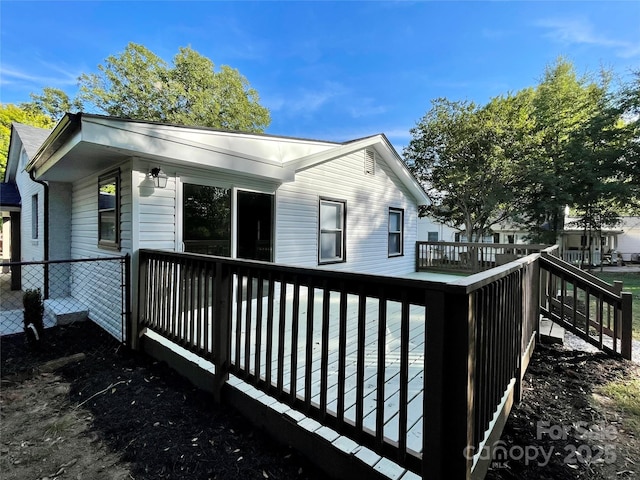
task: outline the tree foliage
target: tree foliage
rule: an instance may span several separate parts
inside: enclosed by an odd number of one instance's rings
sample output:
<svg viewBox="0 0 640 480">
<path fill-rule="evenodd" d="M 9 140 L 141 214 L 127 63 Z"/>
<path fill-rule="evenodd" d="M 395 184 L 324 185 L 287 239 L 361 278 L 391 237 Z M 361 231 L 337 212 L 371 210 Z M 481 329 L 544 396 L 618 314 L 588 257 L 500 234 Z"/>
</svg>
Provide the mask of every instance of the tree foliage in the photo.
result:
<svg viewBox="0 0 640 480">
<path fill-rule="evenodd" d="M 49 87 L 45 87 L 41 95 L 30 93 L 31 102 L 21 104 L 20 107 L 36 115 L 39 114 L 45 115 L 57 122 L 68 112 L 76 112 L 82 110 L 82 102 L 78 99 L 72 99 L 63 91 L 59 89 Z"/>
<path fill-rule="evenodd" d="M 80 78 L 80 98 L 85 104 L 93 106 L 109 115 L 188 125 L 194 125 L 253 132 L 262 132 L 270 123 L 269 110 L 259 104 L 259 94 L 237 70 L 224 65 L 217 72 L 212 61 L 188 47 L 180 48 L 173 60 L 173 66 L 169 65 L 159 57 L 141 45 L 130 43 L 121 55 L 109 56 L 103 65 L 99 65 L 97 74 L 83 74 Z"/>
<path fill-rule="evenodd" d="M 505 96 L 493 98 L 485 106 L 439 99 L 411 132 L 412 138 L 404 153 L 409 167 L 430 193 L 432 204 L 422 212 L 452 227 L 472 233 L 467 238 L 482 238 L 495 223 L 507 218 L 528 230 L 532 241 L 554 244 L 563 226 L 565 206 L 570 205 L 578 218 L 577 223 L 585 229 L 596 230 L 616 224 L 620 212 L 638 205 L 640 183 L 638 163 L 640 147 L 640 74 L 636 72 L 634 79 L 619 92 L 610 92 L 610 72 L 602 72 L 598 77 L 577 75 L 571 63 L 561 58 L 546 69 L 539 85 Z"/>
<path fill-rule="evenodd" d="M 4 179 L 11 133 L 11 123 L 16 122 L 42 128 L 52 128 L 54 124 L 53 119 L 42 113 L 35 112 L 25 108 L 11 104 L 0 104 L 0 178 Z"/>
<path fill-rule="evenodd" d="M 524 93 L 522 96 L 496 99 L 486 106 L 481 108 L 471 102 L 452 102 L 445 99 L 438 99 L 432 102 L 432 107 L 411 132 L 412 140 L 404 152 L 405 159 L 414 175 L 425 185 L 431 202 L 422 213 L 453 227 L 464 226 L 468 238 L 481 238 L 490 231 L 491 226 L 507 218 L 517 206 L 512 200 L 519 186 L 520 181 L 510 157 L 514 151 L 525 148 L 520 139 L 508 125 L 512 122 L 527 123 L 527 118 L 521 111 L 527 104 Z"/>
</svg>

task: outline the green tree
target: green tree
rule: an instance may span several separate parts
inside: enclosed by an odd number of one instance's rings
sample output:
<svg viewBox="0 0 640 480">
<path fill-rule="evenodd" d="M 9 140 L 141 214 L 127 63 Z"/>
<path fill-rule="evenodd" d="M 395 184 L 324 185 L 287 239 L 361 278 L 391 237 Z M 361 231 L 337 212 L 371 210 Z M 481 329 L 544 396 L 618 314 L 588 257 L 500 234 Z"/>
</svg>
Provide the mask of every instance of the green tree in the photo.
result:
<svg viewBox="0 0 640 480">
<path fill-rule="evenodd" d="M 77 112 L 82 110 L 82 104 L 79 99 L 72 99 L 63 91 L 59 89 L 49 87 L 45 87 L 41 95 L 31 93 L 30 96 L 33 101 L 19 105 L 25 110 L 27 110 L 35 114 L 43 114 L 51 118 L 55 121 L 59 120 L 68 112 Z"/>
<path fill-rule="evenodd" d="M 489 232 L 492 226 L 508 217 L 515 205 L 512 201 L 515 197 L 518 179 L 512 163 L 507 156 L 506 139 L 512 136 L 512 130 L 507 128 L 509 116 L 518 116 L 514 98 L 497 99 L 487 107 L 481 108 L 471 102 L 453 102 L 441 98 L 432 102 L 432 107 L 411 131 L 412 139 L 404 151 L 405 161 L 418 180 L 425 186 L 431 201 L 420 214 L 432 217 L 445 224 L 459 229 L 463 227 L 469 240 L 480 239 Z"/>
<path fill-rule="evenodd" d="M 628 213 L 638 213 L 640 209 L 640 69 L 632 73 L 630 81 L 623 86 L 617 98 L 617 109 L 620 120 L 620 128 L 622 139 L 620 149 L 620 167 L 623 172 L 625 185 L 632 191 L 627 195 L 628 203 L 623 209 Z"/>
<path fill-rule="evenodd" d="M 180 48 L 171 66 L 142 45 L 130 43 L 122 54 L 108 57 L 103 65 L 99 65 L 97 74 L 83 74 L 80 78 L 80 97 L 82 101 L 110 115 L 164 122 L 254 132 L 262 132 L 270 123 L 269 110 L 260 105 L 257 91 L 250 87 L 247 79 L 236 70 L 224 65 L 219 71 L 215 71 L 213 62 L 190 48 Z"/>
<path fill-rule="evenodd" d="M 595 167 L 594 158 L 586 158 L 587 137 L 592 137 L 592 144 L 601 133 L 596 130 L 604 127 L 606 121 L 598 121 L 597 117 L 603 113 L 608 91 L 608 78 L 605 71 L 599 84 L 589 76 L 578 77 L 572 64 L 561 57 L 554 64 L 547 67 L 543 79 L 537 87 L 533 101 L 536 139 L 539 147 L 536 154 L 530 157 L 524 167 L 523 172 L 530 186 L 527 191 L 528 197 L 523 208 L 524 226 L 528 228 L 532 239 L 544 243 L 554 243 L 563 227 L 564 211 L 565 207 L 574 203 L 591 203 L 589 199 L 579 196 L 591 182 L 599 182 L 608 166 Z"/>
<path fill-rule="evenodd" d="M 42 128 L 52 128 L 55 122 L 47 115 L 29 110 L 13 104 L 0 104 L 0 178 L 4 179 L 11 133 L 11 123 L 16 122 Z"/>
</svg>

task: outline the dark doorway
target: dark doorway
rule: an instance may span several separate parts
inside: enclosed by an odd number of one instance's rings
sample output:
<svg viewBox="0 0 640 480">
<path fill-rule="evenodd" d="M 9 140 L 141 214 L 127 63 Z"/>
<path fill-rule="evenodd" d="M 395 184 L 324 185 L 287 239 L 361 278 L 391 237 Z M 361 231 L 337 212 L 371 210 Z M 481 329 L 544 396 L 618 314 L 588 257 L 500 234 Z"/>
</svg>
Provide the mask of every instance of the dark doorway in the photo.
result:
<svg viewBox="0 0 640 480">
<path fill-rule="evenodd" d="M 266 261 L 272 261 L 273 257 L 273 195 L 261 193 L 242 191 L 237 191 L 237 254 L 238 258 Z"/>
</svg>

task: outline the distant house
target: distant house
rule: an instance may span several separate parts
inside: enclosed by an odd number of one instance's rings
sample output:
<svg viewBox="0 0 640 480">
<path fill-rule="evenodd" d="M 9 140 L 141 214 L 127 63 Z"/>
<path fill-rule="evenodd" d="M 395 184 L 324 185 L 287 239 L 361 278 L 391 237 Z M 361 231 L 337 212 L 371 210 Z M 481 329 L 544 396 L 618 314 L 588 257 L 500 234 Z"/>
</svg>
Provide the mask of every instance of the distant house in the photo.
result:
<svg viewBox="0 0 640 480">
<path fill-rule="evenodd" d="M 26 166 L 51 132 L 45 129 L 14 123 L 11 129 L 11 136 L 4 179 L 0 187 L 0 210 L 2 214 L 2 262 L 36 261 L 45 259 L 45 248 L 43 240 L 43 233 L 44 229 L 43 218 L 39 213 L 45 208 L 44 192 L 45 188 L 42 184 L 33 181 L 24 170 Z M 13 281 L 14 286 L 19 285 L 19 281 Z"/>
<path fill-rule="evenodd" d="M 130 253 L 134 255 L 142 247 L 255 259 L 298 266 L 390 275 L 404 274 L 415 270 L 414 247 L 417 236 L 417 208 L 428 201 L 424 192 L 383 134 L 341 143 L 171 125 L 88 114 L 67 114 L 51 132 L 17 124 L 13 127 L 7 179 L 15 183 L 22 197 L 21 260 L 81 258 Z M 167 185 L 156 186 L 158 179 Z"/>
<path fill-rule="evenodd" d="M 635 262 L 640 263 L 640 217 L 634 216 L 620 216 L 620 223 L 614 227 L 606 227 L 599 231 L 592 231 L 585 234 L 584 229 L 575 225 L 575 218 L 566 215 L 564 219 L 565 228 L 561 231 L 557 242 L 563 259 L 574 264 L 598 265 L 602 262 L 607 263 L 616 263 L 617 255 L 625 262 Z M 418 219 L 418 241 L 466 242 L 467 238 L 462 232 L 463 228 L 457 229 L 439 223 L 428 217 Z M 483 243 L 524 244 L 528 243 L 526 231 L 508 222 L 502 222 L 493 226 L 491 234 L 482 239 Z"/>
</svg>

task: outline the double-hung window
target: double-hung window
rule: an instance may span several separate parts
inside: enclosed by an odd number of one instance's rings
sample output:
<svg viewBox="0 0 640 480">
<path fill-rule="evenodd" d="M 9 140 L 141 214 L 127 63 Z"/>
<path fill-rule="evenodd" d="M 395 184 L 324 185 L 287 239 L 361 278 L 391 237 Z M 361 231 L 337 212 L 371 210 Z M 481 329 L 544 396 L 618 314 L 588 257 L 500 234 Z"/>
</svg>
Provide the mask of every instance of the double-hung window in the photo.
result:
<svg viewBox="0 0 640 480">
<path fill-rule="evenodd" d="M 345 227 L 346 205 L 344 201 L 326 199 L 320 198 L 319 225 L 319 241 L 318 264 L 343 262 L 346 260 L 345 251 Z"/>
<path fill-rule="evenodd" d="M 116 170 L 100 177 L 98 183 L 98 245 L 104 248 L 119 249 L 120 241 L 120 225 L 119 216 L 120 204 L 119 200 L 120 194 L 120 171 Z"/>
<path fill-rule="evenodd" d="M 389 256 L 399 256 L 403 254 L 403 244 L 404 222 L 403 218 L 404 214 L 403 209 L 391 208 L 389 209 L 388 230 L 388 252 Z"/>
</svg>

